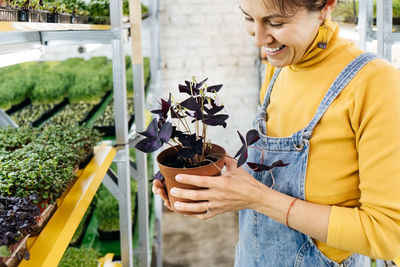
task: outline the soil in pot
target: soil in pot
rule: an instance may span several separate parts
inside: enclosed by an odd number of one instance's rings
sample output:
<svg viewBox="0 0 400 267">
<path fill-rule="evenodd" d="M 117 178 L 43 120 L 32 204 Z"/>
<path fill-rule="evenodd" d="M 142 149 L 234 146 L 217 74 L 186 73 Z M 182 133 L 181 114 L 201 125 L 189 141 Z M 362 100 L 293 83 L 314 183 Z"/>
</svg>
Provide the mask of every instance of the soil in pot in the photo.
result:
<svg viewBox="0 0 400 267">
<path fill-rule="evenodd" d="M 174 187 L 188 189 L 195 189 L 193 190 L 204 189 L 196 186 L 188 185 L 180 183 L 175 180 L 175 176 L 179 174 L 184 174 L 208 176 L 216 176 L 220 175 L 220 171 L 224 165 L 224 160 L 225 150 L 218 145 L 212 144 L 212 146 L 207 148 L 205 152 L 206 158 L 213 162 L 206 162 L 205 165 L 192 167 L 185 166 L 181 167 L 176 155 L 176 149 L 172 147 L 163 151 L 157 156 L 157 160 L 160 171 L 164 177 L 167 190 L 168 196 L 172 209 L 177 213 L 190 215 L 195 214 L 200 214 L 203 212 L 187 212 L 174 209 L 174 203 L 177 201 L 192 203 L 202 201 L 192 201 L 190 200 L 177 198 L 168 193 Z"/>
</svg>

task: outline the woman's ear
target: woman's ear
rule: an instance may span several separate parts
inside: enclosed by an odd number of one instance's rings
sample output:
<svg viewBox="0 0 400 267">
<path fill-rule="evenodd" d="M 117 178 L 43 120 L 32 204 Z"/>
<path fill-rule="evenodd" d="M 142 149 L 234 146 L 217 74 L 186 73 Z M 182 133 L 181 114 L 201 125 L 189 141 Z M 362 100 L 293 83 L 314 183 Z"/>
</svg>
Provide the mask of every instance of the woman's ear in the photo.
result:
<svg viewBox="0 0 400 267">
<path fill-rule="evenodd" d="M 337 4 L 337 0 L 326 0 L 326 2 L 325 6 L 321 11 L 321 20 L 323 20 L 328 17 L 330 16 Z"/>
</svg>

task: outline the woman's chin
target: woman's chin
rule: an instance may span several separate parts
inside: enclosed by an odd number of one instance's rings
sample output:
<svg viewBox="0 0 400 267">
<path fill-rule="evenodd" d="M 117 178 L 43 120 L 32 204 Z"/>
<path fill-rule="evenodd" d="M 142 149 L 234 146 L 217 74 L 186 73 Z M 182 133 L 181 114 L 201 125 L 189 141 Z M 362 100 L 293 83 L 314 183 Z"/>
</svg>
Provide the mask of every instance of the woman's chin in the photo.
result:
<svg viewBox="0 0 400 267">
<path fill-rule="evenodd" d="M 267 59 L 269 64 L 277 68 L 282 68 L 287 66 L 290 65 L 289 61 L 285 60 L 278 60 L 271 58 L 268 57 Z"/>
</svg>

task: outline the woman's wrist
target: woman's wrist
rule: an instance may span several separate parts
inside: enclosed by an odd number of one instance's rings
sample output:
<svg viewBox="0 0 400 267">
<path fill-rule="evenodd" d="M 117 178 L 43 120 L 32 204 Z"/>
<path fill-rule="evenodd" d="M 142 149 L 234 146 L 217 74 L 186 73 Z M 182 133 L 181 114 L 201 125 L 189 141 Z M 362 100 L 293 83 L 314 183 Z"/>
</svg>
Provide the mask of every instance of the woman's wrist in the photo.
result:
<svg viewBox="0 0 400 267">
<path fill-rule="evenodd" d="M 287 212 L 294 198 L 288 195 L 281 193 L 266 186 L 265 186 L 254 192 L 254 195 L 257 200 L 253 206 L 252 209 L 269 217 L 283 224 L 287 224 L 286 223 Z"/>
</svg>

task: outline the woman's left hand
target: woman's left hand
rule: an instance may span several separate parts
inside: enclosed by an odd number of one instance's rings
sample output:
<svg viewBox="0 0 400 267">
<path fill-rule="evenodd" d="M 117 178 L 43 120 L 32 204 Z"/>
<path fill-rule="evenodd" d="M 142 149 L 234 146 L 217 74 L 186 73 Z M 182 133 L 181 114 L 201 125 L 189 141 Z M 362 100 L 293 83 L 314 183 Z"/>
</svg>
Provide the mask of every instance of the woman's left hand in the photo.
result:
<svg viewBox="0 0 400 267">
<path fill-rule="evenodd" d="M 218 214 L 229 211 L 237 211 L 243 209 L 253 208 L 256 206 L 261 194 L 260 188 L 265 186 L 248 173 L 242 168 L 237 168 L 237 164 L 235 160 L 228 157 L 224 158 L 226 168 L 225 172 L 218 176 L 201 176 L 182 174 L 177 175 L 176 180 L 181 183 L 194 185 L 199 187 L 208 188 L 201 190 L 192 190 L 177 188 L 171 189 L 170 193 L 176 197 L 193 200 L 202 201 L 195 203 L 175 202 L 175 208 L 180 210 L 196 212 L 204 212 L 204 214 L 196 215 L 191 215 L 204 220 L 213 217 Z"/>
</svg>

